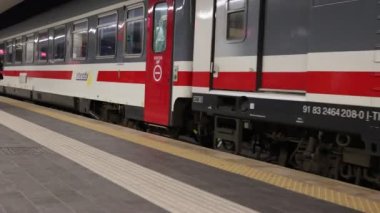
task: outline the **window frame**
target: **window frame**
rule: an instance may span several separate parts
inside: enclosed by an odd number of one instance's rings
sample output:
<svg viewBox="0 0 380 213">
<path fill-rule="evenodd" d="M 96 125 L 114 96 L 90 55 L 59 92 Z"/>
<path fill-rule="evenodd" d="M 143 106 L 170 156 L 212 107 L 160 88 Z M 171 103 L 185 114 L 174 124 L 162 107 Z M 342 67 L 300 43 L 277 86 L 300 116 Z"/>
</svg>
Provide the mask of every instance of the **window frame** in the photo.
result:
<svg viewBox="0 0 380 213">
<path fill-rule="evenodd" d="M 37 44 L 35 50 L 37 58 L 37 60 L 33 60 L 39 64 L 41 64 L 48 63 L 49 61 L 49 47 L 50 41 L 49 43 L 50 37 L 49 30 L 44 30 L 37 32 Z M 45 33 L 47 34 L 47 50 L 46 55 L 47 53 L 46 60 L 42 60 L 40 59 L 40 55 L 37 53 L 39 53 L 40 41 L 40 34 L 42 34 Z"/>
<path fill-rule="evenodd" d="M 146 21 L 146 16 L 145 5 L 141 3 L 137 3 L 139 4 L 136 4 L 129 6 L 126 7 L 124 13 L 124 27 L 123 52 L 124 58 L 138 58 L 142 56 L 143 56 L 145 48 L 146 42 L 145 36 L 146 24 L 145 19 Z M 141 19 L 143 24 L 142 37 L 142 48 L 141 53 L 137 54 L 130 54 L 126 53 L 126 45 L 127 41 L 126 40 L 127 30 L 127 26 L 128 22 L 133 22 L 140 21 Z M 137 9 L 138 8 L 142 8 L 143 10 L 143 15 L 140 17 L 128 19 L 128 11 L 135 9 Z"/>
<path fill-rule="evenodd" d="M 114 10 L 109 12 L 103 13 L 97 16 L 96 36 L 96 59 L 113 59 L 117 57 L 118 47 L 117 37 L 118 35 L 118 24 L 119 18 L 117 10 Z M 99 35 L 99 29 L 109 26 L 111 25 L 109 24 L 99 24 L 99 19 L 100 19 L 107 16 L 113 15 L 116 14 L 116 24 L 115 43 L 115 50 L 114 55 L 109 55 L 101 56 L 100 54 Z"/>
<path fill-rule="evenodd" d="M 52 29 L 53 32 L 52 53 L 51 61 L 58 62 L 64 62 L 66 60 L 67 42 L 67 28 L 65 24 L 57 26 Z M 64 47 L 63 60 L 62 58 L 56 59 L 54 58 L 55 52 L 55 43 L 56 45 L 55 39 L 56 33 L 55 35 L 56 30 L 59 30 L 62 29 L 64 30 Z M 49 36 L 50 38 L 50 35 Z M 49 47 L 49 44 L 48 45 Z"/>
<path fill-rule="evenodd" d="M 225 6 L 226 10 L 226 18 L 225 25 L 226 27 L 225 38 L 228 44 L 229 43 L 240 43 L 245 41 L 247 37 L 247 28 L 248 6 L 248 2 L 247 0 L 243 0 L 244 2 L 244 7 L 239 9 L 229 9 L 229 4 L 231 0 L 226 0 Z M 244 28 L 244 36 L 240 39 L 228 39 L 228 34 L 229 24 L 228 20 L 229 14 L 240 12 L 244 11 L 244 20 L 243 24 Z"/>
<path fill-rule="evenodd" d="M 23 57 L 24 53 L 23 41 L 22 37 L 18 37 L 14 39 L 14 64 L 15 64 L 19 65 L 23 63 L 24 59 L 23 60 L 24 56 Z M 18 43 L 16 42 L 19 41 L 20 41 L 21 47 L 21 52 L 22 50 L 21 57 L 21 61 L 16 61 L 16 55 L 17 57 L 16 50 L 17 48 L 16 47 Z"/>
<path fill-rule="evenodd" d="M 7 39 L 4 43 L 4 46 L 6 50 L 7 55 L 6 53 L 5 55 L 6 55 L 4 58 L 4 64 L 9 65 L 15 64 L 14 63 L 15 54 L 14 56 L 15 49 L 14 40 L 13 38 L 8 40 Z M 10 62 L 7 60 L 6 60 L 8 56 L 8 46 L 10 43 L 12 47 L 12 55 L 11 62 Z"/>
<path fill-rule="evenodd" d="M 89 38 L 89 23 L 88 18 L 84 18 L 86 19 L 83 19 L 73 22 L 72 29 L 71 38 L 72 36 L 71 47 L 71 51 L 70 55 L 72 60 L 80 61 L 84 61 L 87 60 L 88 56 Z M 87 57 L 75 57 L 74 59 L 74 34 L 79 33 L 83 33 L 81 32 L 86 32 L 87 36 L 86 56 Z M 84 30 L 75 30 L 75 25 L 81 24 L 86 22 L 87 24 L 87 28 Z M 97 41 L 97 38 L 96 39 Z"/>
<path fill-rule="evenodd" d="M 24 56 L 24 63 L 27 64 L 33 64 L 35 61 L 35 53 L 36 41 L 36 37 L 34 33 L 26 35 L 25 35 Z M 32 61 L 27 61 L 27 45 L 28 43 L 32 43 L 33 47 L 32 54 L 33 58 L 32 56 Z M 28 42 L 28 38 L 32 38 L 32 42 Z"/>
</svg>

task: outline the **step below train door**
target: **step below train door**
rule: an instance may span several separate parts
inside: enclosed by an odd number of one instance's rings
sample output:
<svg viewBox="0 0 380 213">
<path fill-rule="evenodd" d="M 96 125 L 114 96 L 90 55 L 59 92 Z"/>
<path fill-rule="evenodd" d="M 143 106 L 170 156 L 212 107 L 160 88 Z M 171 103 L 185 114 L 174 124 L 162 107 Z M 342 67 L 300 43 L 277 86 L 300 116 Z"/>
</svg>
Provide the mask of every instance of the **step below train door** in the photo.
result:
<svg viewBox="0 0 380 213">
<path fill-rule="evenodd" d="M 144 120 L 149 123 L 165 126 L 169 126 L 170 116 L 172 81 L 173 36 L 174 24 L 174 0 L 149 0 L 148 5 L 147 38 L 147 43 L 146 47 L 147 51 L 146 77 L 145 88 L 145 97 Z"/>
<path fill-rule="evenodd" d="M 260 5 L 260 0 L 216 0 L 216 5 L 214 25 L 214 49 L 211 67 L 212 72 L 211 89 L 216 90 L 245 91 L 255 91 L 256 88 L 258 53 Z"/>
</svg>

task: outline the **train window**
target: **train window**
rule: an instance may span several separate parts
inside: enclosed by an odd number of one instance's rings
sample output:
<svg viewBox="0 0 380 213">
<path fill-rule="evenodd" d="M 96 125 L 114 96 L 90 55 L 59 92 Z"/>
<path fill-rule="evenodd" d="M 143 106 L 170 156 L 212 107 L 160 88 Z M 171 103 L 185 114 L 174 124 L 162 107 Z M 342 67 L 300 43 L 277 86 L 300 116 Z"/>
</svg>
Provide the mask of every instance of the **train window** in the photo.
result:
<svg viewBox="0 0 380 213">
<path fill-rule="evenodd" d="M 98 19 L 98 53 L 97 51 L 98 56 L 115 56 L 116 52 L 116 44 L 117 22 L 117 13 L 113 13 L 108 15 L 100 16 Z"/>
<path fill-rule="evenodd" d="M 42 32 L 44 33 L 39 33 L 38 37 L 37 52 L 37 56 L 39 61 L 41 62 L 45 62 L 47 61 L 48 51 L 48 42 L 49 38 L 48 36 L 48 32 Z"/>
<path fill-rule="evenodd" d="M 125 54 L 129 56 L 134 55 L 139 55 L 142 53 L 143 47 L 143 43 L 144 37 L 143 39 L 144 31 L 144 8 L 141 6 L 137 8 L 128 9 L 126 12 L 127 16 L 126 14 L 125 43 Z"/>
<path fill-rule="evenodd" d="M 244 9 L 245 7 L 245 0 L 229 0 L 228 3 L 228 10 L 237 10 Z"/>
<path fill-rule="evenodd" d="M 88 35 L 88 21 L 86 20 L 87 21 L 82 21 L 75 23 L 74 22 L 73 31 L 73 44 L 72 55 L 73 59 L 82 60 L 84 60 L 87 56 Z"/>
<path fill-rule="evenodd" d="M 155 53 L 157 53 L 165 51 L 166 47 L 166 43 L 167 25 L 167 17 L 168 7 L 167 3 L 163 2 L 165 3 L 159 3 L 155 6 L 154 13 L 154 22 L 153 49 Z"/>
<path fill-rule="evenodd" d="M 16 39 L 15 48 L 15 63 L 19 63 L 18 64 L 22 63 L 23 53 L 23 44 L 21 39 Z"/>
<path fill-rule="evenodd" d="M 6 51 L 5 49 L 5 63 L 7 64 L 11 64 L 13 61 L 13 56 L 14 52 L 13 51 L 13 41 L 8 41 L 7 43 L 6 41 L 5 47 Z"/>
<path fill-rule="evenodd" d="M 27 36 L 26 41 L 26 53 L 25 62 L 28 63 L 32 63 L 34 58 L 34 37 L 32 34 L 31 36 Z"/>
<path fill-rule="evenodd" d="M 228 0 L 227 3 L 227 36 L 227 40 L 243 40 L 246 36 L 246 1 L 244 0 Z"/>
<path fill-rule="evenodd" d="M 65 27 L 63 26 L 64 27 L 60 27 L 54 30 L 53 50 L 53 58 L 58 61 L 60 60 L 64 60 L 65 56 L 65 43 L 66 39 L 65 31 Z"/>
</svg>

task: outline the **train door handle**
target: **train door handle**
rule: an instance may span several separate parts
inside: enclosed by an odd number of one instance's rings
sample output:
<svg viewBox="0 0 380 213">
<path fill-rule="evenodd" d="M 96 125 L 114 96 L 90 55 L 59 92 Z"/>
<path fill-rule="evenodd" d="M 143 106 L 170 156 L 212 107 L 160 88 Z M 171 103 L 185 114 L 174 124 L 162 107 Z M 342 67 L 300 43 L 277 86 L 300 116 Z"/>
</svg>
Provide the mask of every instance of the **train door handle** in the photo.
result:
<svg viewBox="0 0 380 213">
<path fill-rule="evenodd" d="M 216 78 L 218 77 L 219 73 L 220 70 L 218 65 L 214 64 L 213 63 L 212 69 L 213 77 Z"/>
<path fill-rule="evenodd" d="M 179 65 L 174 65 L 173 70 L 173 82 L 177 82 L 178 81 L 178 77 Z"/>
</svg>

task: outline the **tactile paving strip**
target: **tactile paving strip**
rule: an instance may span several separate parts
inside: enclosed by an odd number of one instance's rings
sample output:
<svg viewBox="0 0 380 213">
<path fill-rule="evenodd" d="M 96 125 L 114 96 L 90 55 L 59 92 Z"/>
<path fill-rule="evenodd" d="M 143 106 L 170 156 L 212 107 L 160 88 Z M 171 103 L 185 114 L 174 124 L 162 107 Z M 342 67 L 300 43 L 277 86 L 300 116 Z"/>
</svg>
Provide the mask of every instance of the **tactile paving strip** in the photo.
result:
<svg viewBox="0 0 380 213">
<path fill-rule="evenodd" d="M 0 110 L 1 124 L 11 129 L 45 147 L 75 162 L 137 195 L 157 205 L 170 212 L 221 212 L 235 212 L 258 213 L 256 211 L 226 199 L 197 188 L 157 172 L 143 167 L 135 163 L 113 155 L 66 136 L 17 117 Z"/>
<path fill-rule="evenodd" d="M 106 134 L 131 142 L 138 144 L 167 153 L 186 159 L 194 161 L 226 171 L 257 180 L 289 190 L 296 192 L 315 198 L 333 203 L 350 208 L 364 212 L 371 212 L 375 213 L 380 212 L 380 203 L 376 200 L 361 196 L 354 193 L 348 193 L 331 189 L 323 185 L 318 185 L 296 180 L 285 176 L 272 173 L 237 163 L 233 160 L 218 158 L 218 154 L 214 155 L 210 155 L 208 150 L 202 149 L 201 147 L 181 146 L 177 146 L 170 143 L 163 143 L 154 139 L 157 136 L 142 135 L 136 131 L 136 133 L 123 131 L 123 128 L 107 124 L 60 112 L 39 106 L 2 97 L 0 97 L 1 102 L 47 116 L 86 128 Z"/>
</svg>

